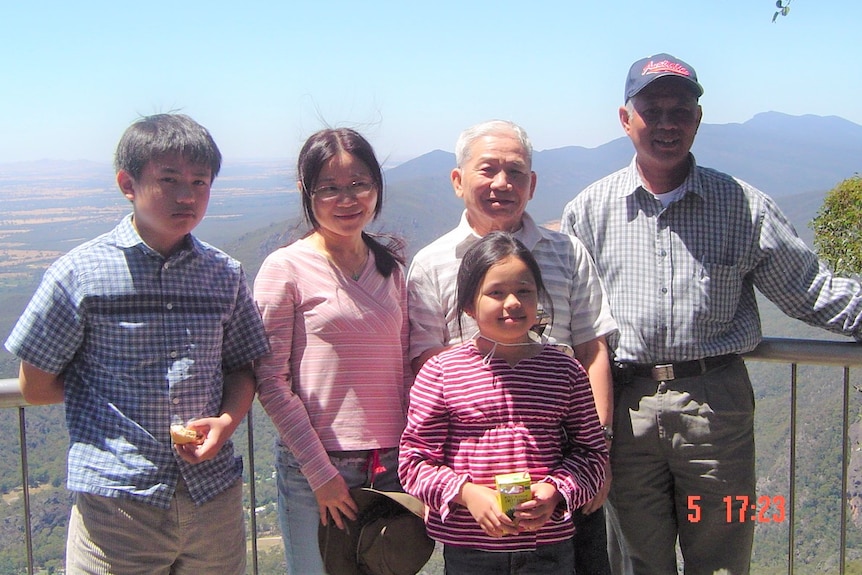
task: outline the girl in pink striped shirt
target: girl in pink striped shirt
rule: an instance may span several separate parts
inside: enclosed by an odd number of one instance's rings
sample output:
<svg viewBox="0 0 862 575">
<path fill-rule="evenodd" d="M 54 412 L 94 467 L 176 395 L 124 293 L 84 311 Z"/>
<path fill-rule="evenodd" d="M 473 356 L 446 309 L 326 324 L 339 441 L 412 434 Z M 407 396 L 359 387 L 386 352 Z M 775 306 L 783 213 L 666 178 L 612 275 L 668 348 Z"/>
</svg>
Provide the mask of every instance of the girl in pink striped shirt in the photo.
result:
<svg viewBox="0 0 862 575">
<path fill-rule="evenodd" d="M 428 505 L 428 533 L 443 544 L 447 574 L 518 573 L 572 574 L 574 567 L 571 512 L 592 499 L 602 483 L 608 454 L 585 371 L 577 360 L 531 337 L 531 329 L 537 322 L 540 300 L 546 296 L 539 269 L 529 250 L 509 233 L 492 232 L 477 242 L 463 257 L 457 280 L 457 309 L 475 319 L 479 332 L 470 339 L 431 358 L 422 366 L 411 391 L 407 425 L 400 442 L 399 475 L 405 489 Z M 517 506 L 510 517 L 501 510 L 495 486 L 495 475 L 525 471 L 530 474 L 532 499 Z"/>
</svg>

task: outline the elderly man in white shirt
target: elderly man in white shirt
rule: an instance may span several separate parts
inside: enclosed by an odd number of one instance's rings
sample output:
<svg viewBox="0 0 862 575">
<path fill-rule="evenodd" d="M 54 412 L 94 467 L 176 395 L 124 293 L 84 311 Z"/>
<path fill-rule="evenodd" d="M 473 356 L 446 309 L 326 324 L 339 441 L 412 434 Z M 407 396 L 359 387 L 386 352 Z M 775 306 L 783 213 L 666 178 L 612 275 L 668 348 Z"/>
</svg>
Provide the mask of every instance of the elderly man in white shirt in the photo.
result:
<svg viewBox="0 0 862 575">
<path fill-rule="evenodd" d="M 613 390 L 606 336 L 616 331 L 617 326 L 612 317 L 592 260 L 579 240 L 538 226 L 525 210 L 535 191 L 538 176 L 531 170 L 532 146 L 526 132 L 513 122 L 494 120 L 473 126 L 462 133 L 456 145 L 456 168 L 450 173 L 455 193 L 465 201 L 465 210 L 458 226 L 419 251 L 410 266 L 407 282 L 410 323 L 410 355 L 414 372 L 432 355 L 473 335 L 476 330 L 475 322 L 465 316 L 461 318 L 462 333 L 456 313 L 456 275 L 462 255 L 475 241 L 494 230 L 510 231 L 530 249 L 539 265 L 554 308 L 548 311 L 551 321 L 544 335 L 552 342 L 569 347 L 588 372 L 598 414 L 608 441 L 612 440 Z M 596 497 L 582 509 L 576 520 L 576 572 L 581 573 L 609 573 L 602 505 L 607 497 L 610 480 L 608 475 L 608 481 Z"/>
</svg>

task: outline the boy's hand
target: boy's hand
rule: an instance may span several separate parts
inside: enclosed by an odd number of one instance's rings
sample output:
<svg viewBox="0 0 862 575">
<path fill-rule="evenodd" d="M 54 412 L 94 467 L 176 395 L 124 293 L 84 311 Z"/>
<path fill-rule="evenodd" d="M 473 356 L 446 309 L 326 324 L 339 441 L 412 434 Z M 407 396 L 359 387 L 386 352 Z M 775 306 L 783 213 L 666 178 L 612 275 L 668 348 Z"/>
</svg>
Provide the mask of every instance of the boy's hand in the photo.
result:
<svg viewBox="0 0 862 575">
<path fill-rule="evenodd" d="M 175 447 L 181 458 L 190 463 L 195 464 L 215 457 L 224 444 L 228 440 L 249 410 L 255 394 L 256 386 L 251 363 L 225 374 L 221 412 L 220 416 L 196 419 L 188 423 L 187 427 L 195 429 L 204 434 L 204 441 L 198 446 L 189 444 Z"/>
<path fill-rule="evenodd" d="M 562 495 L 557 490 L 554 484 L 546 482 L 531 484 L 533 499 L 518 505 L 515 509 L 515 515 L 518 531 L 536 531 L 545 525 L 562 499 Z"/>
<path fill-rule="evenodd" d="M 214 458 L 228 439 L 232 431 L 229 418 L 223 416 L 196 419 L 187 423 L 186 427 L 197 431 L 203 435 L 203 441 L 199 444 L 190 443 L 174 446 L 180 457 L 188 463 L 195 464 Z"/>
<path fill-rule="evenodd" d="M 491 537 L 502 537 L 507 534 L 515 534 L 519 532 L 515 522 L 503 513 L 499 505 L 496 491 L 492 489 L 471 483 L 465 483 L 461 490 L 459 502 L 466 506 L 472 516 L 487 535 Z"/>
</svg>

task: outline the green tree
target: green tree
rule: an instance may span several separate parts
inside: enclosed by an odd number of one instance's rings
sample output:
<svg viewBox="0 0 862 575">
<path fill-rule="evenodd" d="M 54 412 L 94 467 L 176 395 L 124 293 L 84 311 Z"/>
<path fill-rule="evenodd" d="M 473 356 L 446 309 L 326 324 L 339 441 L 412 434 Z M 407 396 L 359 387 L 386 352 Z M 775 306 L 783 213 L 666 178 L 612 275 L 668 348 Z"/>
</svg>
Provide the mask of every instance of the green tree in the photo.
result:
<svg viewBox="0 0 862 575">
<path fill-rule="evenodd" d="M 843 181 L 828 193 L 817 215 L 811 223 L 814 234 L 814 243 L 819 255 L 839 275 L 859 275 L 862 271 L 862 176 L 857 175 Z"/>
</svg>

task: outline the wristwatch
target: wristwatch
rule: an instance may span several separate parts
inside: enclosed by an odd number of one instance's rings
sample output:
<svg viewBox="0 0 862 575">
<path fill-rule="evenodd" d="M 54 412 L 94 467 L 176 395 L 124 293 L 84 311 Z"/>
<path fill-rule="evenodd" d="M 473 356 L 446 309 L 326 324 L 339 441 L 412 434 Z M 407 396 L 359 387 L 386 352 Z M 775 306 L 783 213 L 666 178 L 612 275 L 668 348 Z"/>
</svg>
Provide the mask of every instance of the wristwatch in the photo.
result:
<svg viewBox="0 0 862 575">
<path fill-rule="evenodd" d="M 614 435 L 613 431 L 611 427 L 606 425 L 601 426 L 602 431 L 605 439 L 609 442 L 613 441 L 614 437 Z"/>
</svg>

